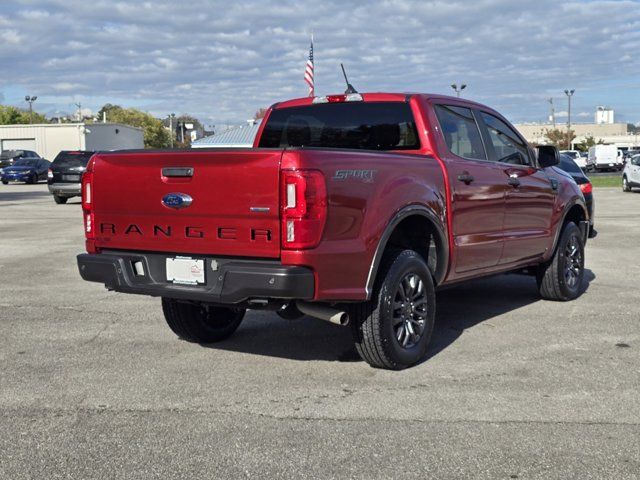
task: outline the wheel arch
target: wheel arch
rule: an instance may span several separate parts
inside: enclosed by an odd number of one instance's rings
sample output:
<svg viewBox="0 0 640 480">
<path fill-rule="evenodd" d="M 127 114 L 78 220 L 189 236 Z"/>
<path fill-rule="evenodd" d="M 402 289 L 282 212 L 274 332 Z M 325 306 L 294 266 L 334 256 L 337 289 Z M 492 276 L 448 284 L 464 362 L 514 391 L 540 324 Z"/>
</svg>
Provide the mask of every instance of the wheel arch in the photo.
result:
<svg viewBox="0 0 640 480">
<path fill-rule="evenodd" d="M 580 221 L 585 221 L 589 219 L 588 211 L 583 201 L 580 198 L 576 197 L 570 202 L 569 201 L 563 210 L 562 221 L 558 223 L 558 227 L 556 230 L 554 238 L 553 248 L 550 252 L 555 252 L 556 248 L 565 225 L 570 221 L 572 221 L 580 228 Z"/>
<path fill-rule="evenodd" d="M 367 299 L 371 296 L 381 261 L 387 249 L 395 244 L 399 239 L 403 240 L 399 246 L 414 249 L 424 257 L 431 271 L 436 286 L 443 281 L 447 271 L 449 256 L 448 240 L 441 222 L 433 211 L 423 205 L 413 204 L 403 208 L 397 212 L 387 224 L 378 242 L 371 265 L 366 286 Z M 429 241 L 421 244 L 420 240 L 426 232 L 429 236 Z M 401 234 L 407 232 L 409 227 L 414 234 L 406 238 Z M 433 242 L 434 248 L 430 248 Z"/>
</svg>

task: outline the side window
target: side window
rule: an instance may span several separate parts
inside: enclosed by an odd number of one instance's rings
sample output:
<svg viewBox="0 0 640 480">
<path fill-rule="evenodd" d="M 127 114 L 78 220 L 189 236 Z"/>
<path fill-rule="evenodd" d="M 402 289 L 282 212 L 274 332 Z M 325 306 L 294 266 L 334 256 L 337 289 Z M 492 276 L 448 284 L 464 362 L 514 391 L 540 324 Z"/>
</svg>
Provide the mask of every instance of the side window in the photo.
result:
<svg viewBox="0 0 640 480">
<path fill-rule="evenodd" d="M 528 150 L 527 146 L 518 136 L 506 123 L 490 114 L 484 112 L 480 112 L 483 120 L 487 128 L 492 145 L 498 162 L 522 165 L 530 164 Z"/>
<path fill-rule="evenodd" d="M 470 109 L 461 107 L 445 105 L 436 105 L 435 109 L 445 141 L 450 152 L 456 155 L 464 158 L 486 160 L 486 155 L 478 127 Z"/>
<path fill-rule="evenodd" d="M 640 166 L 640 155 L 635 155 L 637 156 L 632 157 L 631 161 L 632 165 L 639 166 Z"/>
</svg>

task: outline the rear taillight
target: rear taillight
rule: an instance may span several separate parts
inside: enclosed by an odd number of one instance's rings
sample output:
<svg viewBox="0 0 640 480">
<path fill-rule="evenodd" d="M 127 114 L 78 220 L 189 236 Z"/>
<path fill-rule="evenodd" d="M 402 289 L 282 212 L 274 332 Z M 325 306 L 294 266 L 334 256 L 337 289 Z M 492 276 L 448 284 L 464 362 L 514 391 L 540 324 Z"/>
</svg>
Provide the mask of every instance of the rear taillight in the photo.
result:
<svg viewBox="0 0 640 480">
<path fill-rule="evenodd" d="M 325 178 L 321 171 L 314 170 L 283 170 L 281 174 L 281 197 L 282 249 L 307 249 L 316 247 L 320 242 L 326 221 L 327 209 L 327 198 Z"/>
<path fill-rule="evenodd" d="M 47 176 L 48 179 L 53 179 L 53 171 L 50 169 L 48 169 Z"/>
<path fill-rule="evenodd" d="M 95 244 L 95 226 L 93 208 L 93 170 L 94 162 L 92 158 L 88 163 L 86 171 L 82 174 L 81 185 L 81 194 L 84 223 L 84 227 L 86 242 L 86 248 L 88 253 L 96 253 L 97 251 Z"/>
<path fill-rule="evenodd" d="M 592 193 L 593 188 L 591 183 L 590 182 L 586 182 L 588 183 L 580 184 L 579 186 L 583 194 L 588 194 Z"/>
</svg>

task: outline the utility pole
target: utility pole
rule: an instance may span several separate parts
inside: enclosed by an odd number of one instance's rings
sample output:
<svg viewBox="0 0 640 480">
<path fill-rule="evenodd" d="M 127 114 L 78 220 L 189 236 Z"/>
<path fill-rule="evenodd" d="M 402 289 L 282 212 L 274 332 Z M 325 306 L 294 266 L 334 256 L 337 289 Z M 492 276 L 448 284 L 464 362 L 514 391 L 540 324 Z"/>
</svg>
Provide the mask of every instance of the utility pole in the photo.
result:
<svg viewBox="0 0 640 480">
<path fill-rule="evenodd" d="M 549 98 L 548 101 L 550 105 L 550 109 L 551 113 L 550 115 L 550 119 L 552 123 L 552 128 L 555 129 L 556 127 L 555 116 L 555 112 L 553 104 L 553 98 Z"/>
<path fill-rule="evenodd" d="M 175 117 L 175 113 L 171 113 L 169 116 L 170 124 L 170 146 L 172 150 L 174 146 L 173 139 L 174 132 L 173 129 L 173 120 Z"/>
<path fill-rule="evenodd" d="M 37 100 L 37 96 L 25 96 L 25 101 L 29 103 L 29 123 L 32 124 L 33 122 L 33 113 L 32 104 Z"/>
<path fill-rule="evenodd" d="M 74 103 L 78 110 L 78 122 L 81 122 L 82 120 L 82 113 L 81 104 L 79 101 L 78 103 Z"/>
<path fill-rule="evenodd" d="M 457 84 L 453 83 L 455 84 L 451 84 L 451 88 L 455 91 L 458 98 L 460 97 L 460 93 L 468 86 L 465 84 L 461 84 L 459 88 L 458 88 Z"/>
<path fill-rule="evenodd" d="M 567 149 L 571 149 L 571 99 L 575 91 L 576 90 L 572 89 L 570 90 L 564 90 L 565 95 L 568 97 L 568 113 L 567 134 Z"/>
</svg>

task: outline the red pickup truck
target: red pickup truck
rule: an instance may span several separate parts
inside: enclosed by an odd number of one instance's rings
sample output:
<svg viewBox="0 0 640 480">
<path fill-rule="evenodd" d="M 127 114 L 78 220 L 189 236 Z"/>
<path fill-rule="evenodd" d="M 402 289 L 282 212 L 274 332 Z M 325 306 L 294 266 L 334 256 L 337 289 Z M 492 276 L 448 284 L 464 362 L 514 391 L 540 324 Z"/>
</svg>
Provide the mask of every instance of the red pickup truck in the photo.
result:
<svg viewBox="0 0 640 480">
<path fill-rule="evenodd" d="M 207 343 L 225 339 L 237 329 L 247 309 L 270 309 L 287 319 L 305 314 L 351 327 L 357 351 L 368 363 L 378 368 L 400 369 L 416 363 L 425 356 L 434 325 L 436 289 L 469 279 L 516 270 L 536 276 L 542 298 L 571 301 L 581 293 L 589 215 L 579 186 L 555 168 L 559 155 L 553 146 L 531 147 L 503 116 L 484 105 L 452 97 L 426 94 L 368 93 L 296 99 L 272 105 L 262 123 L 253 148 L 176 151 L 125 151 L 94 154 L 81 181 L 87 253 L 77 257 L 80 274 L 85 280 L 103 283 L 110 290 L 162 297 L 162 310 L 170 328 L 185 340 Z"/>
</svg>

